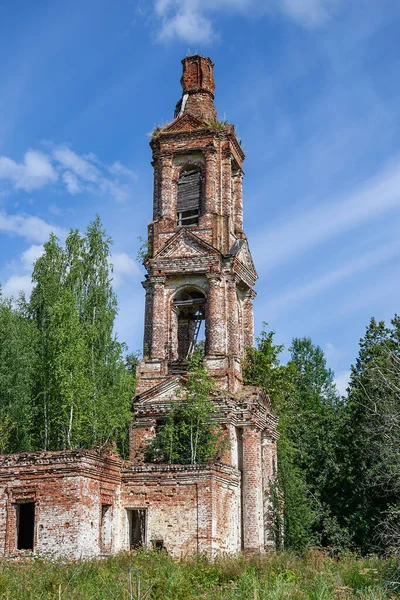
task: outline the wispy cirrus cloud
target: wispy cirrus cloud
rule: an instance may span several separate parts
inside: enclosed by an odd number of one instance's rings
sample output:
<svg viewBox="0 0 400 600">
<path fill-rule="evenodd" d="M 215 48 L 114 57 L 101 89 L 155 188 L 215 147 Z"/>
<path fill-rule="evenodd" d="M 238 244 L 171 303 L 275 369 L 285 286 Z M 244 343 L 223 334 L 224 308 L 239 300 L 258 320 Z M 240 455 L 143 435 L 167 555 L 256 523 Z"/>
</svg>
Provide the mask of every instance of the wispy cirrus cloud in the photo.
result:
<svg viewBox="0 0 400 600">
<path fill-rule="evenodd" d="M 267 0 L 262 4 L 255 0 L 154 0 L 154 12 L 159 21 L 158 37 L 160 41 L 179 40 L 190 43 L 210 44 L 218 35 L 214 25 L 214 21 L 217 13 L 225 12 L 229 14 L 239 13 L 245 16 L 263 15 L 277 13 L 289 18 L 304 27 L 313 28 L 321 26 L 333 15 L 340 0 Z"/>
<path fill-rule="evenodd" d="M 56 145 L 50 144 L 50 151 L 29 150 L 25 154 L 22 162 L 18 162 L 6 156 L 0 156 L 0 188 L 9 192 L 16 190 L 22 190 L 30 192 L 52 185 L 63 186 L 70 195 L 85 193 L 109 197 L 120 203 L 126 202 L 133 196 L 133 184 L 137 177 L 135 173 L 118 161 L 110 165 L 104 163 L 93 153 L 82 156 L 76 153 L 67 145 Z"/>
<path fill-rule="evenodd" d="M 253 238 L 252 248 L 259 271 L 266 272 L 277 268 L 293 258 L 313 249 L 342 234 L 395 209 L 400 209 L 400 159 L 384 168 L 376 175 L 342 196 L 308 210 L 269 231 L 264 231 Z"/>
<path fill-rule="evenodd" d="M 303 302 L 320 294 L 354 276 L 368 270 L 378 266 L 400 255 L 400 241 L 394 241 L 377 248 L 343 264 L 327 273 L 304 284 L 291 289 L 286 292 L 279 294 L 269 302 L 263 306 L 264 313 L 269 315 L 270 318 L 289 310 Z"/>
</svg>

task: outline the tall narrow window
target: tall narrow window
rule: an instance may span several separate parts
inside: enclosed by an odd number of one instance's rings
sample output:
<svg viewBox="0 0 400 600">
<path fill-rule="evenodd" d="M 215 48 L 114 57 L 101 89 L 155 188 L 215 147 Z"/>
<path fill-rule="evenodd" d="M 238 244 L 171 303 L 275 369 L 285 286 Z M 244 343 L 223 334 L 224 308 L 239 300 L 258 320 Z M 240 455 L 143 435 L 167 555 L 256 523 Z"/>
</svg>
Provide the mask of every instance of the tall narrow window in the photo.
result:
<svg viewBox="0 0 400 600">
<path fill-rule="evenodd" d="M 201 168 L 195 168 L 189 170 L 185 169 L 181 171 L 178 182 L 177 211 L 177 226 L 190 226 L 197 225 L 200 212 L 201 198 Z"/>
</svg>

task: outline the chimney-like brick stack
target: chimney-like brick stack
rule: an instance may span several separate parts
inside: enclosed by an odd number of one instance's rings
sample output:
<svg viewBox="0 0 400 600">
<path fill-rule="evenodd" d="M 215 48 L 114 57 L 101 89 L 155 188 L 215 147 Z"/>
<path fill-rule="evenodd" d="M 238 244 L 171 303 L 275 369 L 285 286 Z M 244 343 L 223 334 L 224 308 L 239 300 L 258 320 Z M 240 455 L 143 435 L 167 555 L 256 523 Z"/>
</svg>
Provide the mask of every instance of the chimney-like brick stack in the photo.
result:
<svg viewBox="0 0 400 600">
<path fill-rule="evenodd" d="M 182 98 L 177 107 L 178 114 L 189 114 L 208 122 L 213 122 L 217 120 L 217 113 L 214 104 L 214 96 L 215 84 L 213 74 L 213 67 L 214 65 L 210 59 L 197 55 L 187 57 L 182 60 L 183 70 L 181 81 L 183 91 Z"/>
</svg>

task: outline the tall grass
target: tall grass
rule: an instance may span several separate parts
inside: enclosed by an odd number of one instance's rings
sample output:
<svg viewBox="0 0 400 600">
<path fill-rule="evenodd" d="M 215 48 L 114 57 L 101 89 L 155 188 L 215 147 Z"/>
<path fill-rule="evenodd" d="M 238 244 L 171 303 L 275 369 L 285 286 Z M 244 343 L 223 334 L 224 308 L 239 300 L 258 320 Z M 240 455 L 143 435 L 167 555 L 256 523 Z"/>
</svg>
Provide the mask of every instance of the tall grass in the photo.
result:
<svg viewBox="0 0 400 600">
<path fill-rule="evenodd" d="M 373 557 L 360 559 L 350 554 L 337 560 L 318 550 L 310 549 L 302 557 L 286 552 L 272 553 L 259 557 L 220 557 L 212 562 L 203 557 L 174 560 L 164 553 L 143 551 L 90 561 L 56 562 L 34 559 L 17 562 L 0 561 L 0 600 L 155 600 L 183 600 L 192 599 L 215 600 L 342 600 L 354 598 L 361 600 L 381 600 L 395 598 L 395 594 L 386 588 L 383 583 L 392 567 L 390 560 L 384 560 Z"/>
</svg>

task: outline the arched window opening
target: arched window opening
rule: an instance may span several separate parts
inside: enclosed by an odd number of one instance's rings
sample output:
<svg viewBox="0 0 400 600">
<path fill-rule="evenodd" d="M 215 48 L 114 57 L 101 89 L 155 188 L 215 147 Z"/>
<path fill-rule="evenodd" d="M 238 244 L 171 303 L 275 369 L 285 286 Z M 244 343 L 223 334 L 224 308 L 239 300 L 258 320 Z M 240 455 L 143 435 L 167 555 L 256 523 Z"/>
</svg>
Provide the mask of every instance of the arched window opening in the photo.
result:
<svg viewBox="0 0 400 600">
<path fill-rule="evenodd" d="M 183 290 L 174 297 L 173 306 L 177 322 L 176 332 L 175 349 L 175 361 L 182 363 L 188 359 L 195 349 L 197 344 L 200 340 L 201 334 L 204 329 L 202 325 L 205 318 L 205 310 L 206 298 L 202 292 L 195 290 Z"/>
<path fill-rule="evenodd" d="M 201 168 L 194 168 L 192 169 L 183 169 L 180 174 L 178 182 L 177 207 L 177 226 L 190 226 L 197 225 L 200 212 L 201 198 Z"/>
</svg>

